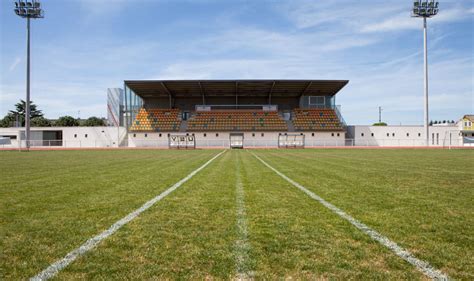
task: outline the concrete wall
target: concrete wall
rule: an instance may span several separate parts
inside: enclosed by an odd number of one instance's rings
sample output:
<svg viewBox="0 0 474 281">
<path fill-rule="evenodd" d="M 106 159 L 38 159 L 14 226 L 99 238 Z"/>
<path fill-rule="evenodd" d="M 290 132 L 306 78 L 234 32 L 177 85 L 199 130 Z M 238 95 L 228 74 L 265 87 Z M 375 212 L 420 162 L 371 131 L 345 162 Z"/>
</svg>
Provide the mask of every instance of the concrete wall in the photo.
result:
<svg viewBox="0 0 474 281">
<path fill-rule="evenodd" d="M 348 126 L 348 134 L 352 140 L 353 145 L 358 146 L 425 146 L 425 135 L 423 126 L 361 126 Z M 462 138 L 460 134 L 458 126 L 430 126 L 429 146 L 455 146 L 462 145 Z"/>
<path fill-rule="evenodd" d="M 31 146 L 34 147 L 50 147 L 48 146 L 77 148 L 84 147 L 117 147 L 119 142 L 126 138 L 126 129 L 123 127 L 43 127 L 33 127 L 31 130 Z M 24 128 L 0 128 L 0 136 L 16 136 L 16 140 L 10 140 L 9 144 L 0 144 L 0 148 L 15 148 L 20 146 L 25 147 L 25 137 Z M 45 131 L 57 131 L 62 133 L 62 139 L 56 140 L 49 140 L 45 139 Z"/>
<path fill-rule="evenodd" d="M 129 133 L 128 143 L 130 147 L 156 147 L 167 148 L 169 144 L 168 139 L 168 135 L 181 135 L 184 133 L 170 132 L 157 133 L 153 132 L 151 133 Z M 345 132 L 305 132 L 303 133 L 287 133 L 290 134 L 301 134 L 305 136 L 305 146 L 309 147 L 314 146 L 343 146 L 345 142 Z M 196 148 L 202 148 L 215 147 L 230 148 L 230 132 L 188 132 L 189 136 L 194 134 L 196 141 Z M 242 132 L 244 138 L 243 142 L 245 147 L 249 148 L 254 147 L 267 148 L 278 147 L 279 135 L 285 132 Z"/>
</svg>

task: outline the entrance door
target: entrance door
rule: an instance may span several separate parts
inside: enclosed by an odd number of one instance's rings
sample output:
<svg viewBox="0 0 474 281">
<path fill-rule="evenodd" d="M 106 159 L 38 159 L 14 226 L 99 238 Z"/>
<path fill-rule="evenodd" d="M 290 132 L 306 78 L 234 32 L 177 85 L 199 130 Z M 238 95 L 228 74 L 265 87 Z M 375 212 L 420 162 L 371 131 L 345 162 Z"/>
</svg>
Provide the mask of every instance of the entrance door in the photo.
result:
<svg viewBox="0 0 474 281">
<path fill-rule="evenodd" d="M 233 148 L 238 148 L 242 149 L 243 148 L 243 144 L 244 136 L 243 134 L 230 134 L 230 147 Z"/>
</svg>

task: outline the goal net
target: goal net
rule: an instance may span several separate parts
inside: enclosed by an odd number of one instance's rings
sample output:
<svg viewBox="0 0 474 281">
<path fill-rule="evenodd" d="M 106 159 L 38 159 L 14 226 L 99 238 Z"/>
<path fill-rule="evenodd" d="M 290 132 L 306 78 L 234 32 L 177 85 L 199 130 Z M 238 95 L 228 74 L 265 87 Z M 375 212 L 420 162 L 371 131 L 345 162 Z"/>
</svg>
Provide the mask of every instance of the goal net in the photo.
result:
<svg viewBox="0 0 474 281">
<path fill-rule="evenodd" d="M 278 147 L 281 148 L 304 148 L 305 140 L 305 136 L 300 134 L 283 134 L 279 135 Z"/>
</svg>

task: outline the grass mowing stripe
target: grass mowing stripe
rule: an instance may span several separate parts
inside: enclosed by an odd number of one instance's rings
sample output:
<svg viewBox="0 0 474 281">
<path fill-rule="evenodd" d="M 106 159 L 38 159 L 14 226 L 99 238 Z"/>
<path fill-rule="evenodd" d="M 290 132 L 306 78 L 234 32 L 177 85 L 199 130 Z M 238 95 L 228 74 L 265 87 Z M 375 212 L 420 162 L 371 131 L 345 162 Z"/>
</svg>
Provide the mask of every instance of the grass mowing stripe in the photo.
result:
<svg viewBox="0 0 474 281">
<path fill-rule="evenodd" d="M 111 227 L 87 241 L 79 247 L 69 253 L 62 259 L 54 263 L 37 275 L 31 278 L 30 280 L 47 280 L 51 278 L 79 257 L 92 249 L 103 240 L 107 238 L 133 219 L 178 188 L 207 166 L 226 151 L 222 151 L 209 160 L 201 166 L 192 172 L 175 184 L 157 196 L 147 202 L 137 209 L 115 223 Z"/>
<path fill-rule="evenodd" d="M 237 280 L 249 280 L 252 276 L 249 263 L 249 257 L 250 245 L 248 241 L 248 233 L 246 213 L 245 202 L 245 198 L 243 184 L 241 178 L 241 171 L 240 166 L 241 158 L 240 160 L 240 153 L 237 160 L 236 175 L 236 201 L 237 223 L 238 238 L 235 245 L 236 266 L 237 276 Z"/>
<path fill-rule="evenodd" d="M 427 262 L 420 260 L 391 240 L 364 224 L 360 222 L 337 207 L 333 205 L 288 177 L 274 168 L 252 152 L 251 152 L 259 161 L 287 181 L 305 193 L 309 196 L 340 216 L 381 244 L 394 252 L 394 253 L 414 266 L 428 277 L 437 280 L 448 280 L 448 276 L 433 267 Z"/>
</svg>

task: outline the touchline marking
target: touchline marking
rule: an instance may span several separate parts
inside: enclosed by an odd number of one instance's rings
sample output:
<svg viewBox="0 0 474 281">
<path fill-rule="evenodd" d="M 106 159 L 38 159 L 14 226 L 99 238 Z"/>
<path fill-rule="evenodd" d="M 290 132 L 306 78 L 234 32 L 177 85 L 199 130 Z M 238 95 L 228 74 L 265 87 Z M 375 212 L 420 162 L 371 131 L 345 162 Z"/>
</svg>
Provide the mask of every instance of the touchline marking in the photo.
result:
<svg viewBox="0 0 474 281">
<path fill-rule="evenodd" d="M 237 229 L 239 237 L 236 242 L 235 247 L 236 267 L 237 275 L 236 280 L 251 280 L 251 274 L 249 271 L 249 254 L 250 246 L 248 242 L 248 235 L 245 204 L 243 184 L 242 183 L 240 175 L 240 159 L 238 159 L 237 166 L 236 187 L 237 225 Z"/>
<path fill-rule="evenodd" d="M 310 197 L 317 201 L 335 213 L 349 222 L 357 228 L 384 246 L 388 248 L 397 255 L 417 268 L 417 269 L 430 278 L 436 280 L 449 280 L 448 276 L 439 270 L 430 265 L 429 263 L 417 258 L 407 250 L 403 248 L 396 243 L 392 241 L 387 237 L 379 233 L 346 213 L 342 210 L 330 203 L 298 183 L 289 178 L 285 175 L 274 168 L 252 152 L 251 152 L 258 160 L 281 177 L 305 193 Z"/>
<path fill-rule="evenodd" d="M 87 241 L 79 247 L 70 252 L 63 258 L 57 261 L 35 276 L 29 279 L 33 281 L 41 280 L 47 280 L 55 276 L 60 271 L 66 267 L 80 256 L 91 250 L 103 240 L 113 234 L 123 226 L 151 207 L 152 206 L 178 188 L 207 166 L 226 151 L 224 150 L 216 155 L 198 168 L 157 196 L 147 202 L 140 207 L 123 218 L 114 223 L 111 227 Z"/>
</svg>

